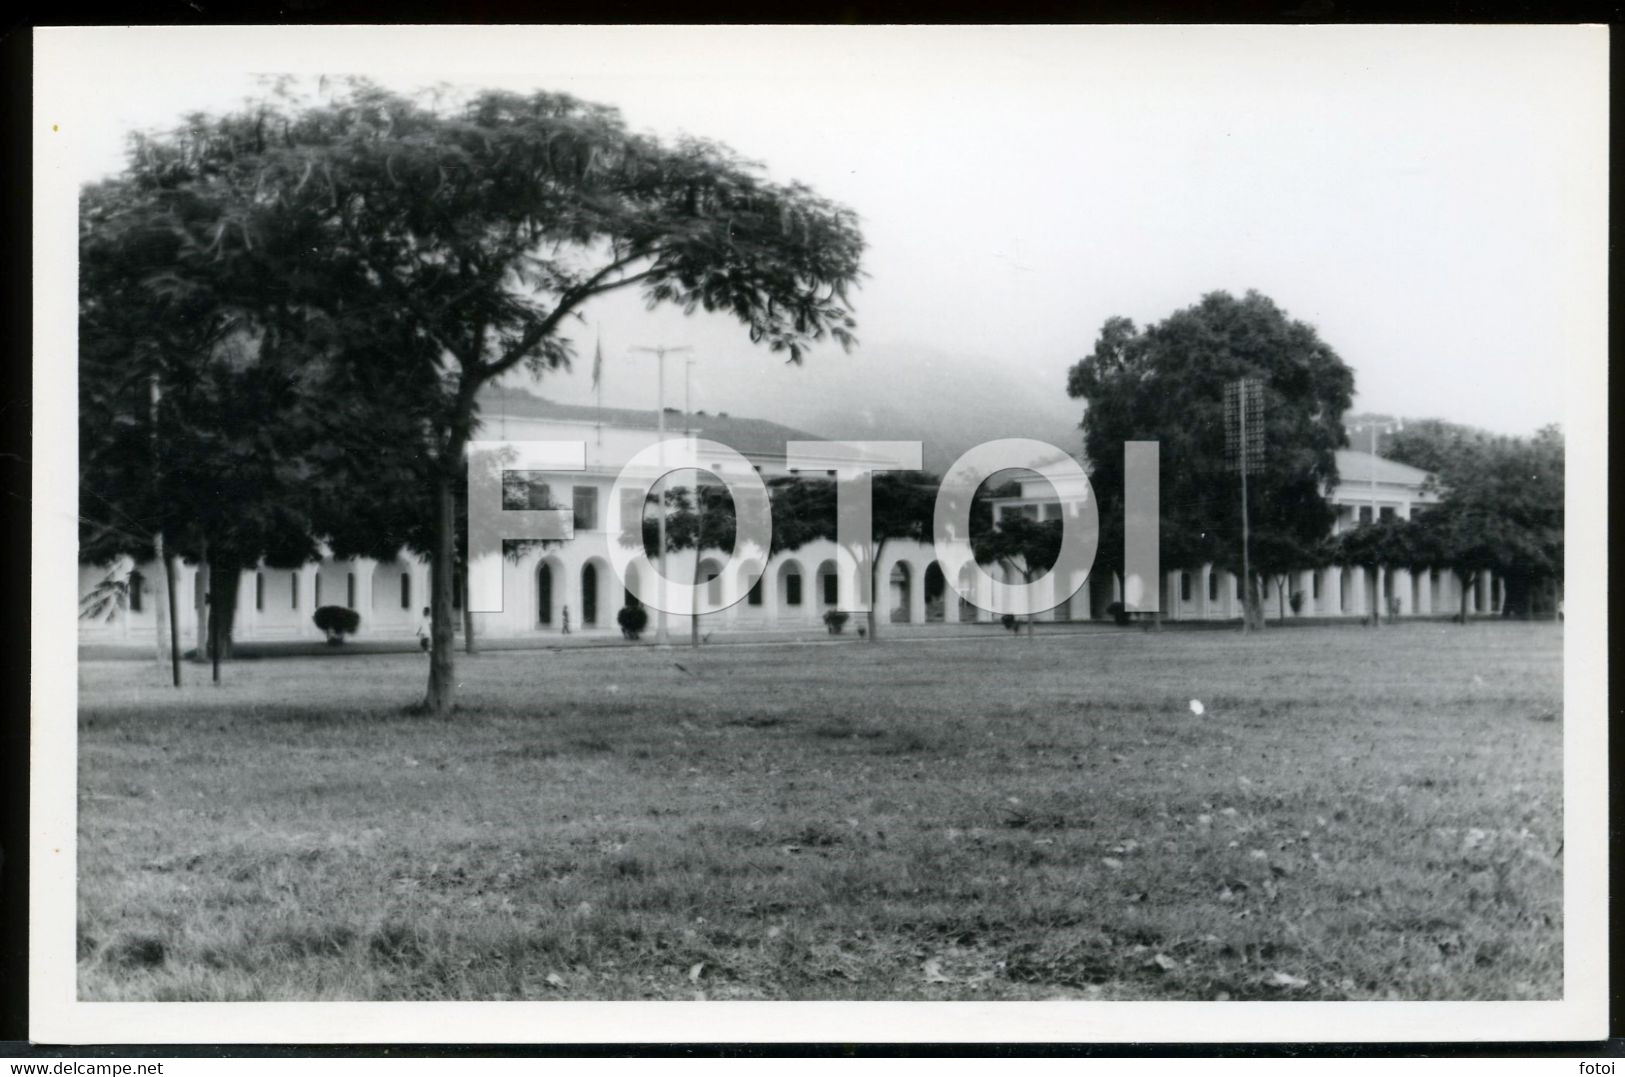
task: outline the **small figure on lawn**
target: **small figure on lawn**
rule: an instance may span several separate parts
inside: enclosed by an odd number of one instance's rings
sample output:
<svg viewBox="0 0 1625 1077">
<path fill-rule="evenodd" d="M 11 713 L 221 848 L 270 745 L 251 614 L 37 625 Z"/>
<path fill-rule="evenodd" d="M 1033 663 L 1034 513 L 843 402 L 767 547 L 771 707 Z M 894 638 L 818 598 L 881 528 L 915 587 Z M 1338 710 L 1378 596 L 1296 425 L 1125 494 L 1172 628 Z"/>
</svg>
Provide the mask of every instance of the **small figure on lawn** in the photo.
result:
<svg viewBox="0 0 1625 1077">
<path fill-rule="evenodd" d="M 565 635 L 571 634 L 570 615 L 569 607 L 566 605 L 562 607 L 561 616 L 561 632 Z"/>
<path fill-rule="evenodd" d="M 426 653 L 431 649 L 432 631 L 431 612 L 429 607 L 424 607 L 416 627 L 416 634 L 421 650 Z"/>
</svg>

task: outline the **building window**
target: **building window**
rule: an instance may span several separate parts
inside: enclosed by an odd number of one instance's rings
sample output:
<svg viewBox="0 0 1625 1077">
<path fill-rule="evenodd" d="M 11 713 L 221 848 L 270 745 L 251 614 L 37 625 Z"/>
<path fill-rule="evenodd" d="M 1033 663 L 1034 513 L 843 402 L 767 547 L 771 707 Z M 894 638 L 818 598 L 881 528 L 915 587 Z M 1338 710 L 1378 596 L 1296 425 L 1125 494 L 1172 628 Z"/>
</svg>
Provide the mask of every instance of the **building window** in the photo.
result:
<svg viewBox="0 0 1625 1077">
<path fill-rule="evenodd" d="M 595 530 L 598 526 L 596 515 L 598 500 L 598 489 L 590 486 L 577 486 L 572 488 L 572 505 L 574 513 L 574 526 L 576 530 Z"/>
<path fill-rule="evenodd" d="M 262 612 L 264 608 L 264 578 L 263 573 L 257 572 L 255 578 L 255 609 Z"/>
<path fill-rule="evenodd" d="M 1234 596 L 1236 601 L 1241 601 L 1243 598 L 1243 593 L 1242 580 L 1240 575 L 1233 576 L 1234 586 Z"/>
<path fill-rule="evenodd" d="M 748 593 L 747 600 L 748 605 L 753 606 L 761 606 L 763 603 L 762 590 L 764 577 L 758 577 L 752 586 Z"/>
<path fill-rule="evenodd" d="M 1368 505 L 1361 505 L 1358 510 L 1358 521 L 1363 524 L 1372 522 L 1373 517 L 1372 510 L 1372 506 Z"/>
<path fill-rule="evenodd" d="M 1392 506 L 1383 506 L 1380 510 L 1380 519 L 1387 521 L 1396 518 L 1396 509 Z"/>
<path fill-rule="evenodd" d="M 536 476 L 536 473 L 520 472 L 523 508 L 534 511 L 551 510 L 554 506 L 549 484 Z"/>
<path fill-rule="evenodd" d="M 1043 508 L 1043 519 L 1046 521 L 1053 521 L 1062 519 L 1062 511 L 1060 503 L 1048 503 Z"/>
<path fill-rule="evenodd" d="M 145 582 L 144 575 L 137 570 L 132 570 L 129 575 L 127 584 L 128 590 L 128 610 L 132 613 L 141 613 L 143 609 L 143 593 Z"/>
<path fill-rule="evenodd" d="M 411 582 L 412 584 L 410 573 L 403 572 L 400 579 L 400 608 L 410 610 L 412 605 Z"/>
<path fill-rule="evenodd" d="M 1316 571 L 1311 574 L 1311 586 L 1312 597 L 1317 600 L 1321 597 L 1322 580 L 1320 572 Z"/>
<path fill-rule="evenodd" d="M 299 572 L 295 571 L 290 573 L 290 609 L 298 609 Z"/>
<path fill-rule="evenodd" d="M 800 606 L 802 602 L 802 581 L 799 573 L 791 573 L 785 576 L 785 605 L 790 606 Z"/>
<path fill-rule="evenodd" d="M 595 565 L 589 562 L 581 570 L 582 606 L 581 617 L 583 627 L 597 625 L 598 588 L 598 571 Z"/>
<path fill-rule="evenodd" d="M 1191 602 L 1192 585 L 1191 574 L 1183 571 L 1180 575 L 1180 600 L 1183 602 Z"/>
<path fill-rule="evenodd" d="M 1025 505 L 1021 507 L 1021 514 L 1031 520 L 1037 521 L 1040 516 L 1039 505 Z"/>
<path fill-rule="evenodd" d="M 356 578 L 354 573 L 351 572 L 346 574 L 346 607 L 353 610 L 356 608 Z"/>
<path fill-rule="evenodd" d="M 838 602 L 838 576 L 832 572 L 822 577 L 823 603 L 834 607 Z"/>
<path fill-rule="evenodd" d="M 1216 603 L 1219 598 L 1219 581 L 1217 572 L 1210 572 L 1208 579 L 1208 585 L 1207 592 L 1209 601 Z"/>
</svg>

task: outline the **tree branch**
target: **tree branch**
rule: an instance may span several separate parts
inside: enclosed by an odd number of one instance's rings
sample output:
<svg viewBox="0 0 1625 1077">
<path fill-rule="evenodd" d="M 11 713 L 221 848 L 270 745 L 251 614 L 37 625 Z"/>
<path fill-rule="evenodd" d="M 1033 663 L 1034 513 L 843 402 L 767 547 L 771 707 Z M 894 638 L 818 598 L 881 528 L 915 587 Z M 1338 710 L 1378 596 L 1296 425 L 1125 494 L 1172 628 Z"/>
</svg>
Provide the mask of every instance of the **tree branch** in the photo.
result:
<svg viewBox="0 0 1625 1077">
<path fill-rule="evenodd" d="M 588 299 L 649 279 L 655 272 L 651 269 L 605 284 L 599 283 L 610 274 L 639 259 L 653 256 L 651 252 L 632 256 L 606 266 L 582 285 L 568 291 L 562 296 L 558 305 L 546 318 L 528 328 L 518 341 L 508 347 L 499 359 L 482 367 L 488 376 L 501 374 L 519 363 L 539 343 L 554 332 L 563 319 Z"/>
</svg>

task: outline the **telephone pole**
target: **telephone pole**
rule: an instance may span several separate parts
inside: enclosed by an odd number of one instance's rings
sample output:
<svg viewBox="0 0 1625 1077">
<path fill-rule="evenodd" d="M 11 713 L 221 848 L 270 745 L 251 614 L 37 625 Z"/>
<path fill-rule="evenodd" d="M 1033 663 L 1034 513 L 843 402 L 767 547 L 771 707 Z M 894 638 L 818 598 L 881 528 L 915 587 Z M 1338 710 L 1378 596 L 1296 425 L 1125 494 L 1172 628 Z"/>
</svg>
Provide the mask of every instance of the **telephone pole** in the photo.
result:
<svg viewBox="0 0 1625 1077">
<path fill-rule="evenodd" d="M 1230 462 L 1240 472 L 1242 537 L 1243 627 L 1244 633 L 1263 626 L 1262 610 L 1254 625 L 1253 582 L 1250 565 L 1250 534 L 1248 500 L 1248 471 L 1259 467 L 1263 460 L 1264 436 L 1262 383 L 1257 377 L 1243 377 L 1225 386 L 1226 449 Z"/>
<path fill-rule="evenodd" d="M 670 643 L 665 597 L 667 557 L 666 514 L 664 494 L 664 464 L 665 416 L 664 393 L 665 389 L 664 364 L 666 355 L 684 353 L 693 350 L 688 346 L 675 346 L 658 345 L 632 347 L 632 351 L 655 355 L 657 359 L 657 432 L 660 445 L 659 460 L 663 472 L 658 482 L 662 487 L 661 495 L 657 500 L 658 556 L 658 581 L 657 592 L 660 597 L 657 622 L 657 643 L 665 645 Z"/>
</svg>

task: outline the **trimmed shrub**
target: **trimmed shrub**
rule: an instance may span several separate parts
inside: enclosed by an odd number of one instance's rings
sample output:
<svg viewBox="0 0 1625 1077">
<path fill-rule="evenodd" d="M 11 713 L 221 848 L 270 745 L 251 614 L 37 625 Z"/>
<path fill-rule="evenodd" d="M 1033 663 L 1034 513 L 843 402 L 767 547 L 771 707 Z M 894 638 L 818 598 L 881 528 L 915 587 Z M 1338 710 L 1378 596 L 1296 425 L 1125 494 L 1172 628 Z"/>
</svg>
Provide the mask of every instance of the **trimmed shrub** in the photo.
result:
<svg viewBox="0 0 1625 1077">
<path fill-rule="evenodd" d="M 830 634 L 841 634 L 850 617 L 849 612 L 832 609 L 823 614 L 823 620 Z"/>
<path fill-rule="evenodd" d="M 1130 615 L 1123 603 L 1119 601 L 1114 601 L 1107 606 L 1106 611 L 1117 625 L 1126 625 L 1130 623 Z"/>
<path fill-rule="evenodd" d="M 617 622 L 625 639 L 637 641 L 648 624 L 648 611 L 641 605 L 626 605 L 617 614 Z"/>
<path fill-rule="evenodd" d="M 354 634 L 358 631 L 361 619 L 356 611 L 344 607 L 334 606 L 323 606 L 316 610 L 313 617 L 314 624 L 327 635 L 327 643 L 336 645 L 343 644 L 345 636 Z"/>
<path fill-rule="evenodd" d="M 1291 610 L 1294 615 L 1300 614 L 1303 606 L 1305 597 L 1303 591 L 1299 590 L 1291 593 L 1289 597 L 1289 605 Z"/>
</svg>

